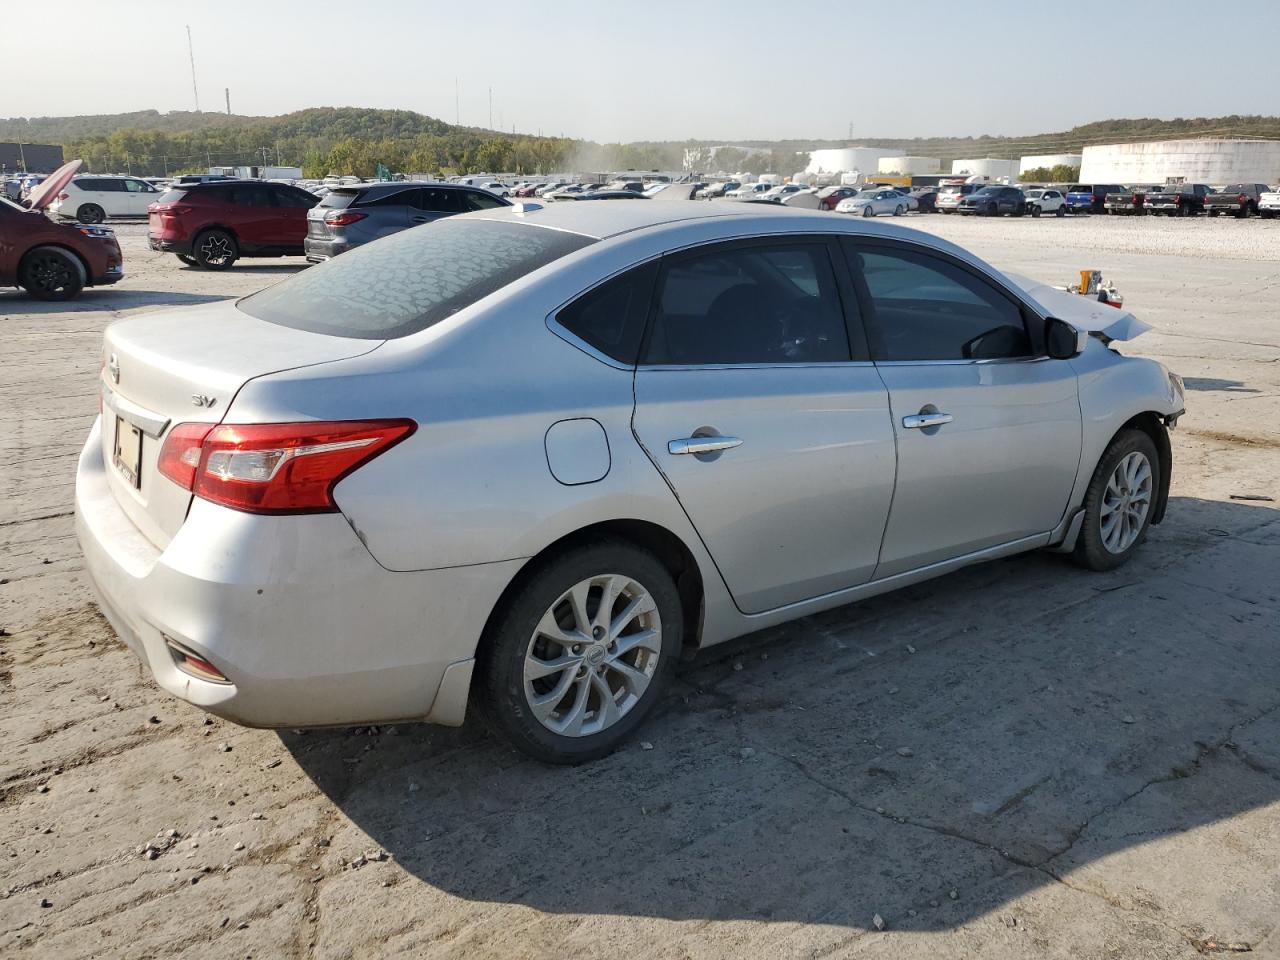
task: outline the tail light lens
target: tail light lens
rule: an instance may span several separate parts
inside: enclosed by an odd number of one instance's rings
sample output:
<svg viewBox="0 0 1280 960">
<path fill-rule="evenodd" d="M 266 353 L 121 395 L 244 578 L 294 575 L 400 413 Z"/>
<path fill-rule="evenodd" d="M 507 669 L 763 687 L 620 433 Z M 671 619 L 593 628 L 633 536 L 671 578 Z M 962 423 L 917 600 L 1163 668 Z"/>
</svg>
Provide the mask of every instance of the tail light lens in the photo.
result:
<svg viewBox="0 0 1280 960">
<path fill-rule="evenodd" d="M 237 425 L 180 424 L 171 431 L 161 450 L 158 468 L 163 475 L 203 499 L 241 511 L 264 514 L 286 514 L 334 512 L 338 509 L 332 497 L 333 487 L 347 475 L 411 434 L 417 427 L 412 420 L 378 420 Z"/>
<path fill-rule="evenodd" d="M 148 209 L 153 212 L 178 216 L 188 214 L 194 209 L 190 206 L 181 204 L 174 202 L 168 203 L 153 203 Z"/>
<path fill-rule="evenodd" d="M 1248 199 L 1247 195 L 1240 193 L 1237 198 L 1238 202 L 1242 205 L 1246 203 Z"/>
<path fill-rule="evenodd" d="M 342 211 L 326 214 L 323 221 L 330 226 L 346 226 L 364 219 L 368 216 L 359 212 L 351 211 Z"/>
</svg>

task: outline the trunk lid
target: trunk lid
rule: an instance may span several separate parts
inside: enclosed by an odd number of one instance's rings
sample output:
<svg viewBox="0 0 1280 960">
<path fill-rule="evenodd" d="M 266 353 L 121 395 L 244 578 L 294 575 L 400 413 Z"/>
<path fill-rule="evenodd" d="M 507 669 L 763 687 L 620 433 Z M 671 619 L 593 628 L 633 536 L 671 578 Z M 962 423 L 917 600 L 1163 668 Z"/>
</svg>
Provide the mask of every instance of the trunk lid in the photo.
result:
<svg viewBox="0 0 1280 960">
<path fill-rule="evenodd" d="M 341 360 L 371 352 L 383 342 L 314 334 L 262 321 L 238 310 L 232 300 L 197 307 L 152 313 L 115 323 L 105 331 L 102 360 L 103 455 L 114 496 L 141 532 L 158 547 L 164 548 L 184 522 L 192 494 L 157 472 L 158 453 L 172 426 L 188 422 L 218 423 L 242 385 L 251 379 L 280 371 Z"/>
</svg>

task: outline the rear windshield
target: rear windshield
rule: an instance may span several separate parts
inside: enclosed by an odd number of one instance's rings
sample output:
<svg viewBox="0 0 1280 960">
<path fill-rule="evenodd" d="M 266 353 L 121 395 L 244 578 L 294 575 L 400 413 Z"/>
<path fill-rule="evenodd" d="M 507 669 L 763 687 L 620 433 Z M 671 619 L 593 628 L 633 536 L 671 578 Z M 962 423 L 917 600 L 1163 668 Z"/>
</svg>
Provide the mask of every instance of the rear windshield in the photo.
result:
<svg viewBox="0 0 1280 960">
<path fill-rule="evenodd" d="M 338 190 L 328 193 L 323 197 L 318 205 L 319 207 L 333 209 L 342 209 L 348 207 L 359 195 L 358 191 L 342 190 Z"/>
<path fill-rule="evenodd" d="M 162 194 L 156 202 L 162 204 L 172 203 L 180 201 L 186 196 L 188 191 L 183 189 L 171 188 Z"/>
<path fill-rule="evenodd" d="M 388 339 L 402 337 L 426 329 L 527 274 L 595 241 L 582 235 L 527 225 L 478 220 L 451 219 L 391 235 L 307 270 L 237 302 L 240 310 L 265 321 L 317 333 L 362 339 Z"/>
<path fill-rule="evenodd" d="M 1077 184 L 1069 187 L 1068 190 L 1069 193 L 1092 193 L 1094 188 L 1090 185 L 1083 185 Z"/>
</svg>

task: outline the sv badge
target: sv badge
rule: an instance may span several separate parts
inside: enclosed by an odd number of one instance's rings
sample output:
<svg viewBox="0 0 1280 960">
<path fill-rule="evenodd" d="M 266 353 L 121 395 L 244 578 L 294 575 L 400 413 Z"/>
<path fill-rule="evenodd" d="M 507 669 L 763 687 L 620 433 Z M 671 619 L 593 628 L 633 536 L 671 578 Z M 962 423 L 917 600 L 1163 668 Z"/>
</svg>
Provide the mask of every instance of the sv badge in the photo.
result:
<svg viewBox="0 0 1280 960">
<path fill-rule="evenodd" d="M 216 398 L 204 395 L 192 395 L 191 400 L 193 404 L 198 407 L 208 408 L 212 408 L 217 402 Z"/>
</svg>

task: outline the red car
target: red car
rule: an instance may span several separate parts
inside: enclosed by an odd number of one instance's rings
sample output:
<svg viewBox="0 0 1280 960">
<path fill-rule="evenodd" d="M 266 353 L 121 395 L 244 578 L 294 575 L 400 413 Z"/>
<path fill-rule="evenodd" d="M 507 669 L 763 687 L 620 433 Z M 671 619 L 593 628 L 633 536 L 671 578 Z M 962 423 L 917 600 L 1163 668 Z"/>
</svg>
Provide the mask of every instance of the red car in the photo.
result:
<svg viewBox="0 0 1280 960">
<path fill-rule="evenodd" d="M 272 182 L 229 180 L 186 185 L 170 189 L 149 207 L 148 238 L 152 250 L 175 253 L 182 262 L 212 270 L 226 269 L 241 257 L 303 256 L 307 225 L 307 210 L 319 203 L 318 197 L 300 188 Z"/>
<path fill-rule="evenodd" d="M 36 299 L 58 301 L 74 298 L 87 286 L 113 284 L 123 278 L 122 254 L 113 230 L 109 227 L 76 223 L 55 222 L 44 213 L 45 208 L 82 165 L 78 159 L 63 166 L 32 192 L 25 207 L 0 197 L 0 286 L 20 286 Z"/>
</svg>

